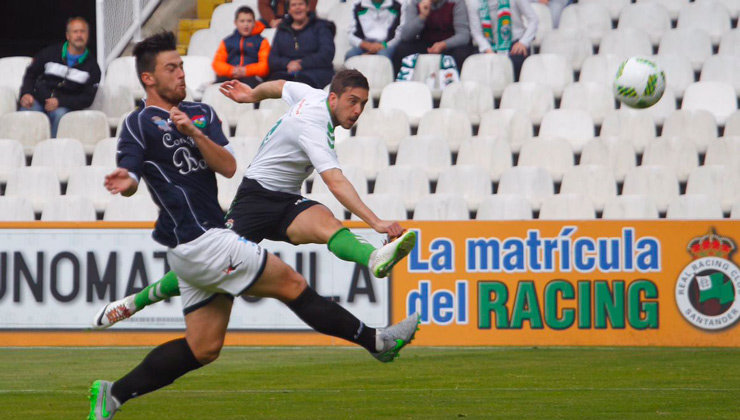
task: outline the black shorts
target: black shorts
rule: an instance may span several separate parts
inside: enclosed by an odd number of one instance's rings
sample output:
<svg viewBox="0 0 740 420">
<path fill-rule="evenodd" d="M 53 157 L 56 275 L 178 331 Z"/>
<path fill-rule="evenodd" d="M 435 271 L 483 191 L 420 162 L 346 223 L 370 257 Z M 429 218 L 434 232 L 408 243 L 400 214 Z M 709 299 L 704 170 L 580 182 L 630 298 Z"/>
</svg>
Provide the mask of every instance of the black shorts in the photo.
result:
<svg viewBox="0 0 740 420">
<path fill-rule="evenodd" d="M 310 207 L 320 203 L 306 198 L 301 195 L 269 190 L 263 187 L 255 180 L 245 177 L 239 187 L 229 210 L 226 215 L 226 227 L 232 229 L 239 235 L 253 242 L 258 243 L 264 239 L 268 239 L 276 241 L 290 242 L 286 232 L 288 227 L 299 214 Z"/>
</svg>

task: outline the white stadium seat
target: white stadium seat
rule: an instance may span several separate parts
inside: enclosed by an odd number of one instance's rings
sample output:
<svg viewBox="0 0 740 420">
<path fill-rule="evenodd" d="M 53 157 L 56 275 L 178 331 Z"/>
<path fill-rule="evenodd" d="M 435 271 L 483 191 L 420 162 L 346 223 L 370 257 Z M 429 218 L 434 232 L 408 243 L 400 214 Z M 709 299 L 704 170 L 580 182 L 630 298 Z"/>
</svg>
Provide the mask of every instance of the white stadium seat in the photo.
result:
<svg viewBox="0 0 740 420">
<path fill-rule="evenodd" d="M 70 174 L 66 191 L 66 195 L 72 195 L 83 196 L 90 199 L 96 211 L 104 211 L 107 207 L 113 195 L 104 187 L 105 176 L 113 171 L 114 167 L 85 166 L 73 168 Z"/>
<path fill-rule="evenodd" d="M 659 4 L 665 8 L 669 12 L 670 19 L 677 20 L 680 9 L 685 5 L 689 3 L 689 0 L 637 0 L 637 3 L 646 3 L 651 2 Z"/>
<path fill-rule="evenodd" d="M 544 168 L 529 166 L 518 166 L 509 169 L 502 174 L 498 187 L 497 194 L 512 194 L 523 195 L 529 200 L 531 205 L 534 210 L 539 210 L 543 199 L 554 194 L 554 187 L 552 177 Z"/>
<path fill-rule="evenodd" d="M 346 53 L 351 47 L 349 43 L 349 32 L 344 28 L 349 28 L 354 15 L 352 14 L 353 2 L 339 2 L 334 5 L 329 12 L 327 20 L 335 23 L 337 29 L 335 35 L 334 41 L 335 47 L 335 55 L 333 61 L 335 70 L 339 70 L 343 65 Z"/>
<path fill-rule="evenodd" d="M 482 114 L 494 108 L 494 98 L 491 88 L 476 81 L 463 81 L 450 84 L 443 90 L 440 102 L 440 108 L 447 109 L 458 109 L 466 112 L 471 123 L 474 125 L 480 124 Z"/>
<path fill-rule="evenodd" d="M 578 109 L 583 110 L 589 113 L 595 124 L 601 125 L 605 117 L 615 111 L 615 99 L 612 90 L 606 86 L 602 84 L 594 82 L 579 82 L 568 85 L 564 90 L 560 105 L 560 109 Z"/>
<path fill-rule="evenodd" d="M 407 220 L 407 213 L 403 201 L 397 195 L 391 194 L 369 194 L 361 197 L 364 203 L 380 218 L 386 220 Z M 352 214 L 349 220 L 361 220 L 356 215 Z"/>
<path fill-rule="evenodd" d="M 716 55 L 708 58 L 703 65 L 701 73 L 700 81 L 710 81 L 723 82 L 732 85 L 736 95 L 740 97 L 740 56 L 720 55 Z"/>
<path fill-rule="evenodd" d="M 3 183 L 7 181 L 10 174 L 14 172 L 19 168 L 25 166 L 25 157 L 22 145 L 17 140 L 7 139 L 0 139 L 0 183 Z"/>
<path fill-rule="evenodd" d="M 280 98 L 272 98 L 268 99 L 265 99 L 259 102 L 259 109 L 264 111 L 265 110 L 277 110 L 282 113 L 286 113 L 290 109 L 290 105 L 284 100 Z"/>
<path fill-rule="evenodd" d="M 340 4 L 340 0 L 324 0 L 321 4 L 317 3 L 316 8 L 316 15 L 323 19 L 327 19 L 329 16 L 331 10 L 335 7 Z"/>
<path fill-rule="evenodd" d="M 719 3 L 727 9 L 732 19 L 737 19 L 740 14 L 740 1 L 736 0 L 717 0 Z M 699 3 L 703 3 L 707 2 L 712 4 L 715 0 L 694 0 Z"/>
<path fill-rule="evenodd" d="M 630 142 L 622 140 L 617 137 L 601 137 L 590 141 L 583 147 L 580 159 L 580 165 L 603 165 L 609 167 L 616 181 L 622 182 L 627 172 L 636 166 L 636 156 L 634 148 Z"/>
<path fill-rule="evenodd" d="M 496 98 L 500 98 L 505 87 L 514 82 L 513 64 L 507 55 L 493 54 L 473 54 L 466 59 L 461 70 L 460 79 L 465 82 L 472 81 L 480 83 L 489 87 Z"/>
<path fill-rule="evenodd" d="M 723 218 L 723 213 L 719 203 L 715 201 L 710 196 L 702 194 L 687 194 L 675 198 L 669 203 L 666 217 L 669 219 L 681 219 L 702 220 L 707 219 L 711 220 Z"/>
<path fill-rule="evenodd" d="M 740 28 L 737 28 L 728 30 L 723 33 L 720 41 L 719 50 L 719 55 L 729 55 L 740 56 Z"/>
<path fill-rule="evenodd" d="M 724 132 L 725 136 L 740 136 L 740 111 L 736 111 L 730 115 L 727 120 L 725 126 L 725 130 Z"/>
<path fill-rule="evenodd" d="M 69 138 L 79 140 L 83 145 L 85 152 L 92 153 L 97 142 L 110 136 L 110 130 L 107 116 L 101 111 L 91 110 L 69 111 L 60 120 L 57 133 L 57 138 Z"/>
<path fill-rule="evenodd" d="M 486 197 L 481 201 L 476 216 L 476 220 L 527 220 L 532 219 L 532 210 L 530 202 L 525 196 L 514 194 L 499 194 Z"/>
<path fill-rule="evenodd" d="M 706 165 L 723 165 L 732 168 L 740 168 L 740 135 L 736 136 L 726 136 L 710 142 L 707 148 L 704 163 Z"/>
<path fill-rule="evenodd" d="M 663 34 L 671 28 L 671 18 L 668 10 L 662 5 L 656 2 L 639 2 L 641 3 L 627 5 L 621 10 L 619 18 L 618 29 L 633 28 L 644 31 L 649 37 L 652 45 L 657 46 L 662 38 Z"/>
<path fill-rule="evenodd" d="M 704 153 L 709 143 L 716 140 L 718 132 L 714 116 L 706 110 L 696 110 L 692 111 L 683 109 L 675 111 L 666 118 L 663 126 L 662 137 L 677 137 L 684 141 L 694 145 L 696 149 L 699 153 Z"/>
<path fill-rule="evenodd" d="M 343 174 L 353 186 L 357 192 L 359 194 L 363 195 L 368 193 L 368 185 L 367 178 L 365 177 L 363 169 L 355 166 L 345 165 L 341 169 Z M 314 177 L 311 192 L 312 194 L 331 193 L 328 187 L 324 182 L 322 176 L 318 175 Z"/>
<path fill-rule="evenodd" d="M 664 121 L 671 113 L 677 109 L 676 98 L 672 90 L 667 89 L 659 101 L 654 105 L 645 109 L 632 109 L 627 106 L 620 103 L 620 109 L 629 112 L 639 114 L 645 114 L 651 118 L 656 125 L 662 125 Z"/>
<path fill-rule="evenodd" d="M 731 168 L 719 165 L 705 165 L 693 169 L 688 178 L 686 194 L 704 194 L 709 196 L 714 202 L 719 203 L 724 212 L 729 212 L 734 202 L 740 197 L 737 193 L 740 192 L 740 175 L 736 168 Z"/>
<path fill-rule="evenodd" d="M 134 56 L 123 56 L 115 59 L 107 66 L 105 77 L 105 85 L 120 86 L 128 89 L 136 100 L 144 98 L 144 90 L 140 83 L 135 67 Z"/>
<path fill-rule="evenodd" d="M 674 54 L 661 54 L 650 57 L 663 69 L 664 73 L 671 76 L 666 79 L 666 89 L 672 90 L 675 97 L 679 99 L 683 97 L 686 88 L 695 81 L 695 77 L 691 62 L 686 56 Z"/>
<path fill-rule="evenodd" d="M 0 196 L 0 221 L 5 222 L 21 222 L 34 221 L 36 216 L 30 202 L 26 198 L 17 196 Z"/>
<path fill-rule="evenodd" d="M 109 137 L 96 143 L 95 148 L 92 154 L 91 166 L 96 166 L 113 167 L 117 166 L 116 158 L 118 137 Z"/>
<path fill-rule="evenodd" d="M 382 91 L 378 108 L 385 110 L 393 110 L 400 111 L 408 115 L 410 124 L 416 127 L 424 113 L 432 109 L 432 97 L 431 92 L 427 85 L 421 82 L 407 81 L 405 82 L 395 82 L 384 87 Z"/>
<path fill-rule="evenodd" d="M 580 153 L 584 144 L 595 137 L 595 132 L 594 123 L 590 115 L 587 111 L 579 109 L 558 109 L 550 111 L 543 117 L 540 128 L 539 137 L 547 139 L 557 138 L 565 140 L 569 143 L 575 153 Z"/>
<path fill-rule="evenodd" d="M 562 178 L 564 173 L 574 166 L 574 158 L 572 146 L 567 141 L 557 138 L 553 138 L 549 139 L 540 137 L 524 144 L 521 149 L 518 162 L 518 166 L 534 166 L 546 169 L 555 182 L 559 182 Z"/>
<path fill-rule="evenodd" d="M 220 84 L 215 84 L 208 86 L 203 94 L 202 101 L 203 102 L 210 105 L 219 117 L 228 121 L 232 127 L 236 127 L 239 118 L 243 113 L 248 112 L 254 109 L 254 104 L 248 103 L 238 103 L 228 98 L 219 91 Z"/>
<path fill-rule="evenodd" d="M 477 209 L 480 202 L 484 197 L 492 194 L 492 186 L 488 172 L 482 167 L 475 165 L 460 165 L 458 164 L 445 170 L 440 174 L 435 193 L 456 194 L 462 195 L 467 205 L 468 210 L 473 211 Z"/>
<path fill-rule="evenodd" d="M 570 5 L 563 10 L 560 19 L 560 28 L 579 28 L 584 31 L 592 46 L 598 46 L 604 34 L 612 29 L 612 24 L 609 12 L 605 5 L 592 1 L 590 2 L 581 2 Z"/>
<path fill-rule="evenodd" d="M 43 206 L 41 217 L 41 221 L 57 221 L 72 222 L 95 221 L 96 217 L 95 209 L 90 199 L 83 196 L 67 195 L 52 198 Z"/>
<path fill-rule="evenodd" d="M 389 166 L 389 157 L 387 148 L 384 143 L 379 137 L 365 136 L 355 136 L 340 142 L 337 142 L 335 148 L 340 165 L 350 165 L 358 167 L 362 169 L 364 174 L 367 179 L 374 180 L 380 170 Z"/>
<path fill-rule="evenodd" d="M 200 101 L 206 88 L 210 85 L 215 82 L 216 76 L 211 66 L 213 57 L 193 56 L 184 56 L 182 57 L 185 74 L 185 80 L 187 88 L 195 101 Z"/>
<path fill-rule="evenodd" d="M 641 194 L 629 194 L 615 197 L 611 199 L 606 203 L 602 216 L 603 219 L 659 219 L 659 214 L 658 209 L 649 195 Z"/>
<path fill-rule="evenodd" d="M 304 194 L 304 197 L 316 201 L 320 203 L 329 209 L 336 218 L 340 220 L 346 220 L 347 216 L 346 215 L 347 210 L 343 206 L 336 198 L 333 194 L 326 192 L 328 193 Z"/>
<path fill-rule="evenodd" d="M 649 196 L 653 201 L 660 212 L 666 211 L 669 202 L 679 196 L 679 183 L 673 170 L 665 166 L 643 165 L 632 169 L 628 172 L 625 178 L 622 193 L 626 195 L 633 194 L 640 194 Z"/>
<path fill-rule="evenodd" d="M 442 58 L 440 54 L 429 54 L 423 53 L 418 55 L 411 80 L 425 84 L 431 89 L 432 97 L 435 99 L 440 99 L 442 92 L 442 90 L 436 81 L 438 71 L 439 73 L 441 58 Z"/>
<path fill-rule="evenodd" d="M 698 166 L 699 162 L 696 147 L 691 143 L 679 137 L 661 137 L 647 145 L 642 160 L 642 165 L 660 165 L 671 169 L 674 173 L 680 182 L 686 181 L 691 170 Z"/>
<path fill-rule="evenodd" d="M 370 89 L 370 95 L 377 101 L 380 97 L 383 88 L 387 85 L 393 83 L 394 79 L 393 69 L 391 61 L 385 56 L 373 54 L 364 54 L 349 58 L 344 64 L 348 68 L 355 69 L 361 72 L 367 77 Z"/>
<path fill-rule="evenodd" d="M 528 117 L 533 124 L 539 125 L 546 113 L 554 108 L 554 95 L 550 87 L 539 83 L 529 82 L 517 82 L 509 85 L 505 88 L 501 100 L 500 109 L 513 109 L 521 111 Z"/>
<path fill-rule="evenodd" d="M 724 125 L 727 118 L 738 109 L 737 97 L 734 89 L 730 84 L 719 82 L 702 81 L 691 84 L 686 90 L 682 104 L 682 109 L 695 110 L 702 109 L 707 110 L 715 116 L 718 125 Z"/>
<path fill-rule="evenodd" d="M 18 96 L 27 67 L 32 63 L 32 57 L 18 56 L 0 57 L 0 74 L 2 74 L 2 78 L 0 78 L 0 86 L 7 87 Z"/>
<path fill-rule="evenodd" d="M 711 38 L 704 30 L 697 28 L 679 28 L 668 31 L 663 37 L 660 42 L 659 51 L 660 55 L 669 54 L 683 56 L 690 60 L 693 70 L 697 71 L 701 69 L 703 64 L 713 53 Z"/>
<path fill-rule="evenodd" d="M 212 60 L 221 42 L 224 37 L 220 36 L 218 32 L 210 29 L 201 29 L 196 31 L 191 35 L 188 46 L 187 53 L 188 56 L 205 56 Z"/>
<path fill-rule="evenodd" d="M 740 219 L 740 201 L 736 201 L 732 206 L 730 218 L 734 220 Z"/>
<path fill-rule="evenodd" d="M 498 109 L 496 110 L 489 110 L 482 115 L 478 132 L 478 136 L 492 137 L 506 141 L 510 146 L 512 151 L 518 152 L 523 144 L 533 138 L 533 129 L 532 122 L 524 111 L 513 109 Z"/>
<path fill-rule="evenodd" d="M 454 194 L 436 194 L 426 196 L 421 198 L 415 207 L 414 212 L 414 220 L 427 220 L 431 221 L 438 220 L 445 220 L 449 221 L 458 220 L 469 220 L 469 215 L 465 200 L 462 196 Z"/>
<path fill-rule="evenodd" d="M 404 113 L 395 111 L 391 109 L 365 109 L 357 121 L 356 136 L 375 136 L 380 138 L 384 141 L 389 152 L 394 153 L 398 150 L 398 146 L 403 139 L 411 135 L 411 130 L 408 116 Z"/>
<path fill-rule="evenodd" d="M 138 222 L 155 221 L 158 216 L 158 210 L 151 198 L 146 195 L 137 192 L 133 197 L 126 197 L 119 195 L 114 195 L 108 204 L 103 219 L 106 221 L 119 221 Z"/>
<path fill-rule="evenodd" d="M 678 28 L 697 28 L 702 29 L 707 32 L 710 36 L 714 45 L 718 45 L 721 37 L 723 33 L 731 28 L 731 20 L 729 12 L 721 3 L 714 1 L 705 1 L 703 2 L 693 2 L 685 6 L 680 10 L 677 24 Z"/>
<path fill-rule="evenodd" d="M 61 182 L 66 182 L 69 177 L 70 173 L 74 168 L 84 166 L 86 162 L 85 153 L 82 144 L 78 140 L 72 139 L 55 138 L 41 141 L 35 146 L 31 163 L 33 167 L 39 166 L 46 167 L 53 169 Z"/>
<path fill-rule="evenodd" d="M 649 114 L 642 112 L 636 112 L 627 109 L 623 109 L 608 115 L 603 122 L 600 133 L 601 137 L 616 137 L 623 141 L 631 143 L 637 153 L 642 153 L 646 145 L 656 138 L 656 126 Z"/>
<path fill-rule="evenodd" d="M 545 35 L 553 29 L 552 17 L 549 7 L 538 2 L 532 2 L 532 7 L 538 19 L 537 32 L 536 30 L 535 38 L 532 44 L 537 47 L 540 46 L 542 40 Z M 526 17 L 523 17 L 523 21 L 526 23 Z"/>
<path fill-rule="evenodd" d="M 595 210 L 589 198 L 583 195 L 575 193 L 559 194 L 544 198 L 539 215 L 539 220 L 584 220 L 595 219 Z"/>
<path fill-rule="evenodd" d="M 443 109 L 433 109 L 425 113 L 420 120 L 417 133 L 419 135 L 432 135 L 442 137 L 447 143 L 452 152 L 457 152 L 462 142 L 472 137 L 472 130 L 471 123 L 466 113 L 462 111 L 454 109 Z"/>
<path fill-rule="evenodd" d="M 613 84 L 618 68 L 623 59 L 614 54 L 607 54 L 600 51 L 599 55 L 590 56 L 585 59 L 582 65 L 579 77 L 579 82 L 594 82 L 602 84 L 613 90 Z"/>
<path fill-rule="evenodd" d="M 236 9 L 240 6 L 235 1 L 230 3 L 223 3 L 216 6 L 210 18 L 210 30 L 214 32 L 219 39 L 223 39 L 234 31 L 234 20 Z M 252 8 L 257 13 L 258 13 L 257 9 Z"/>
<path fill-rule="evenodd" d="M 30 156 L 36 143 L 42 140 L 50 138 L 50 123 L 48 117 L 43 112 L 29 111 L 20 111 L 0 115 L 0 138 L 11 139 L 17 140 L 23 145 L 25 154 Z"/>
<path fill-rule="evenodd" d="M 620 13 L 623 7 L 631 3 L 631 0 L 582 0 L 577 4 L 586 4 L 597 3 L 604 6 L 608 8 L 609 13 L 612 20 L 618 19 Z"/>
<path fill-rule="evenodd" d="M 233 177 L 227 178 L 219 174 L 216 174 L 217 187 L 218 191 L 217 198 L 222 211 L 227 212 L 243 179 L 243 168 L 238 168 Z"/>
<path fill-rule="evenodd" d="M 420 198 L 430 193 L 429 181 L 425 172 L 413 167 L 405 165 L 395 165 L 382 169 L 378 174 L 375 185 L 374 193 L 379 194 L 385 193 L 398 195 L 402 200 L 408 212 L 412 210 Z"/>
<path fill-rule="evenodd" d="M 458 165 L 476 165 L 484 168 L 487 172 L 491 181 L 498 182 L 502 173 L 507 169 L 512 167 L 513 163 L 511 148 L 509 144 L 505 139 L 482 136 L 478 136 L 463 142 L 459 151 L 456 163 Z"/>
<path fill-rule="evenodd" d="M 116 128 L 123 117 L 136 108 L 134 97 L 130 90 L 123 86 L 109 84 L 99 85 L 93 104 L 89 108 L 93 110 L 101 111 L 106 115 L 109 128 Z"/>
<path fill-rule="evenodd" d="M 540 54 L 554 54 L 563 56 L 567 58 L 567 62 L 571 65 L 572 70 L 580 70 L 585 58 L 593 54 L 592 45 L 585 33 L 575 29 L 562 29 L 550 31 L 543 38 L 540 48 Z"/>
<path fill-rule="evenodd" d="M 0 86 L 0 115 L 8 113 L 15 112 L 17 107 L 17 93 L 6 86 Z"/>
<path fill-rule="evenodd" d="M 413 166 L 425 172 L 427 177 L 431 180 L 436 180 L 440 173 L 451 165 L 451 155 L 449 147 L 446 142 L 439 136 L 418 135 L 408 137 L 400 142 L 396 160 L 396 165 L 406 165 Z"/>
<path fill-rule="evenodd" d="M 652 45 L 649 36 L 643 31 L 633 28 L 624 28 L 613 30 L 605 34 L 601 42 L 599 49 L 599 54 L 615 54 L 621 61 L 633 56 L 650 56 L 653 52 Z"/>
<path fill-rule="evenodd" d="M 560 194 L 569 193 L 579 193 L 589 198 L 593 206 L 598 211 L 602 211 L 607 201 L 616 196 L 617 190 L 616 181 L 610 167 L 605 165 L 591 164 L 582 165 L 573 167 L 564 174 L 560 190 Z"/>
<path fill-rule="evenodd" d="M 229 137 L 228 140 L 230 145 L 233 149 L 238 169 L 244 171 L 251 163 L 261 144 L 261 139 L 256 137 Z"/>
<path fill-rule="evenodd" d="M 56 175 L 53 169 L 46 167 L 21 167 L 9 176 L 5 192 L 5 196 L 20 196 L 26 198 L 31 204 L 35 212 L 40 212 L 46 202 L 52 198 L 60 195 L 60 185 Z"/>
<path fill-rule="evenodd" d="M 543 84 L 551 88 L 555 97 L 560 98 L 566 85 L 574 81 L 573 71 L 571 66 L 564 56 L 553 54 L 537 54 L 528 56 L 523 63 L 519 80 L 521 82 L 534 82 Z"/>
</svg>

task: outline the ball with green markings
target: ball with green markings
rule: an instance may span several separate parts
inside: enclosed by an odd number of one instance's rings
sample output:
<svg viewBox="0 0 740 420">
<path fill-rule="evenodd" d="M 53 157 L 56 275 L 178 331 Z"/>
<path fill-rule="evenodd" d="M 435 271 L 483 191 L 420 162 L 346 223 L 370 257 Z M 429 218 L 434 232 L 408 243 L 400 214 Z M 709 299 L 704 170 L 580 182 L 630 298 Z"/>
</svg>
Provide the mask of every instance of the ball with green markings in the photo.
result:
<svg viewBox="0 0 740 420">
<path fill-rule="evenodd" d="M 658 102 L 664 93 L 665 87 L 665 75 L 663 71 L 655 62 L 645 58 L 639 57 L 631 57 L 620 64 L 613 84 L 615 97 L 621 102 L 626 105 L 633 108 L 646 108 L 651 106 Z"/>
</svg>

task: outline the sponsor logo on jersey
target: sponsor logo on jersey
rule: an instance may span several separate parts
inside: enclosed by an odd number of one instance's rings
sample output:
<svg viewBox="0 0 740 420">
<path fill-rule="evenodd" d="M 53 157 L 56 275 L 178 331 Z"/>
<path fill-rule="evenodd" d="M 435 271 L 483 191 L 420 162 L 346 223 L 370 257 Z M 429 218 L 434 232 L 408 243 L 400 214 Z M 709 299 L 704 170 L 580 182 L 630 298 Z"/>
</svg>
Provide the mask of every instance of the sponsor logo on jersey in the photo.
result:
<svg viewBox="0 0 740 420">
<path fill-rule="evenodd" d="M 199 128 L 204 128 L 206 125 L 206 119 L 205 115 L 196 115 L 192 117 L 191 118 L 191 119 L 194 125 Z"/>
<path fill-rule="evenodd" d="M 231 256 L 229 256 L 229 264 L 227 268 L 223 270 L 224 274 L 228 275 L 235 271 L 243 262 L 243 261 L 238 262 L 237 264 L 233 264 L 233 262 L 231 258 Z"/>
<path fill-rule="evenodd" d="M 170 132 L 172 129 L 170 125 L 170 121 L 169 119 L 165 120 L 161 118 L 158 116 L 153 116 L 151 119 L 152 121 L 157 127 L 160 131 L 166 132 Z"/>
</svg>

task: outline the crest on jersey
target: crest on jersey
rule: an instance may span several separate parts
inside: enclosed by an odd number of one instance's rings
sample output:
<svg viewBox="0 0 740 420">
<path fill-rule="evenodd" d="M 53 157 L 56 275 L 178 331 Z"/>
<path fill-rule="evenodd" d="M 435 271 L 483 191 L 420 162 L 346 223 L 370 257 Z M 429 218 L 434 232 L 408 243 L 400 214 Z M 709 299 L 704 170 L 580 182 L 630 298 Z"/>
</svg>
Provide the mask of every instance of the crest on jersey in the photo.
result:
<svg viewBox="0 0 740 420">
<path fill-rule="evenodd" d="M 194 125 L 199 128 L 204 128 L 206 125 L 206 119 L 205 115 L 196 115 L 192 117 L 191 118 L 191 119 Z"/>
<path fill-rule="evenodd" d="M 152 121 L 157 127 L 160 131 L 166 132 L 170 132 L 172 129 L 170 126 L 170 121 L 169 119 L 165 120 L 157 116 L 153 116 L 151 119 Z"/>
</svg>

